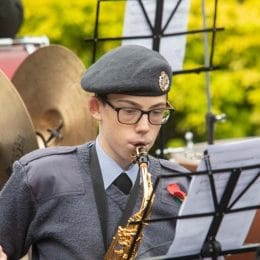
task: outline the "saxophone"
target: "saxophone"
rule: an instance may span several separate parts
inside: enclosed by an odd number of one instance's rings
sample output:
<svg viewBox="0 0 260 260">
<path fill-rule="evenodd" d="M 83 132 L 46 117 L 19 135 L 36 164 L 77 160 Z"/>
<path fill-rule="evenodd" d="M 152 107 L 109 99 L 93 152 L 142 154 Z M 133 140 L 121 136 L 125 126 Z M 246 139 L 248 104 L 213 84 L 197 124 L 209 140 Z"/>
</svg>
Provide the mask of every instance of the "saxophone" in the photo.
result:
<svg viewBox="0 0 260 260">
<path fill-rule="evenodd" d="M 135 259 L 139 246 L 143 237 L 143 228 L 147 223 L 140 222 L 146 217 L 150 216 L 154 200 L 153 185 L 151 179 L 151 175 L 148 171 L 148 156 L 146 151 L 143 146 L 137 146 L 136 149 L 136 153 L 134 161 L 138 162 L 143 186 L 143 197 L 140 208 L 136 213 L 129 218 L 127 223 L 125 227 L 119 226 L 115 235 L 105 255 L 104 259 L 107 260 L 128 259 L 132 260 Z"/>
</svg>

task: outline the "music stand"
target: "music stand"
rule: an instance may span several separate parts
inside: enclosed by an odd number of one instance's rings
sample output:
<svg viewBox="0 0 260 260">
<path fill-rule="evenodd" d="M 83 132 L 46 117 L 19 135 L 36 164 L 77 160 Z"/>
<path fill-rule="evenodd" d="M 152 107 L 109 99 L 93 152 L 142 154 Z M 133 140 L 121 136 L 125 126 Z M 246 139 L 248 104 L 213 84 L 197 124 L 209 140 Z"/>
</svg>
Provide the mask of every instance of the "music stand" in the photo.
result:
<svg viewBox="0 0 260 260">
<path fill-rule="evenodd" d="M 246 193 L 251 188 L 251 193 L 254 189 L 253 186 L 259 180 L 260 174 L 260 164 L 239 165 L 239 167 L 212 169 L 211 164 L 211 160 L 209 154 L 205 150 L 204 159 L 206 170 L 189 173 L 189 174 L 180 172 L 172 175 L 162 175 L 157 178 L 154 185 L 154 193 L 158 188 L 159 182 L 163 179 L 181 177 L 187 178 L 187 176 L 207 176 L 210 186 L 210 190 L 212 197 L 212 202 L 214 206 L 214 210 L 211 212 L 205 212 L 190 214 L 184 214 L 179 216 L 147 219 L 145 215 L 141 222 L 151 225 L 155 222 L 183 219 L 194 219 L 206 217 L 212 217 L 211 224 L 207 227 L 205 238 L 201 237 L 203 241 L 201 249 L 194 253 L 181 254 L 177 256 L 160 256 L 152 258 L 148 258 L 153 260 L 166 259 L 182 260 L 191 259 L 201 259 L 205 257 L 209 257 L 214 260 L 223 255 L 252 252 L 256 252 L 256 256 L 259 256 L 260 248 L 260 241 L 256 243 L 247 244 L 237 248 L 222 248 L 222 241 L 217 241 L 217 235 L 225 216 L 232 213 L 246 212 L 251 210 L 260 209 L 259 201 L 254 205 L 241 204 L 241 206 L 233 207 L 238 204 Z M 226 185 L 223 190 L 223 194 L 218 198 L 216 184 L 214 176 L 220 174 L 219 178 L 228 173 Z M 246 181 L 245 185 L 239 188 L 238 192 L 234 191 L 242 175 L 242 174 L 252 174 L 250 180 Z M 257 156 L 257 163 L 259 160 L 259 153 Z"/>
<path fill-rule="evenodd" d="M 100 20 L 102 3 L 113 2 L 116 4 L 119 2 L 125 2 L 128 0 L 98 0 L 96 3 L 96 9 L 94 30 L 93 37 L 85 39 L 85 42 L 91 42 L 93 47 L 92 56 L 92 63 L 96 62 L 98 44 L 110 41 L 130 41 L 136 39 L 151 39 L 152 43 L 152 49 L 160 52 L 161 41 L 166 37 L 177 37 L 183 35 L 205 34 L 203 35 L 211 34 L 211 46 L 209 56 L 209 60 L 202 65 L 197 67 L 178 70 L 173 70 L 173 75 L 181 74 L 196 73 L 207 72 L 219 69 L 220 66 L 214 65 L 213 61 L 215 46 L 216 32 L 224 30 L 224 28 L 216 26 L 218 0 L 213 0 L 213 21 L 211 27 L 199 28 L 191 30 L 179 31 L 171 31 L 166 33 L 166 29 L 168 29 L 171 21 L 175 16 L 183 0 L 176 0 L 176 3 L 164 25 L 162 22 L 163 19 L 164 5 L 167 0 L 154 0 L 156 4 L 155 10 L 154 21 L 151 21 L 144 4 L 142 0 L 131 0 L 132 2 L 136 1 L 139 5 L 142 11 L 142 14 L 150 31 L 149 33 L 142 35 L 132 35 L 109 37 L 110 36 L 104 37 L 100 36 L 99 29 L 101 25 Z M 211 114 L 207 114 L 207 126 L 210 138 L 209 143 L 213 143 L 212 139 L 215 120 L 208 120 L 216 117 L 210 117 Z M 164 158 L 164 152 L 163 154 L 165 140 L 164 139 L 164 127 L 162 127 L 159 136 L 159 145 L 160 153 L 159 157 Z"/>
</svg>

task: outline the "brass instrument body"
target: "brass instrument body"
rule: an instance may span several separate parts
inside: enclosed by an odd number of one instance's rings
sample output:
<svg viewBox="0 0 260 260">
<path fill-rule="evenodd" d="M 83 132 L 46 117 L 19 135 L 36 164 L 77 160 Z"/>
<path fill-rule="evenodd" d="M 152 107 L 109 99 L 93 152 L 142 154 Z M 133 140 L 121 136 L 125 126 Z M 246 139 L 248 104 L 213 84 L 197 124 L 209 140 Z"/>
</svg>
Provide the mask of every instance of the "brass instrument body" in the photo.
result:
<svg viewBox="0 0 260 260">
<path fill-rule="evenodd" d="M 151 179 L 151 175 L 148 171 L 148 162 L 147 153 L 143 147 L 136 147 L 136 160 L 139 165 L 142 182 L 143 192 L 143 197 L 140 208 L 136 213 L 129 218 L 127 223 L 125 227 L 119 226 L 117 231 L 104 258 L 105 260 L 118 259 L 135 259 L 137 252 L 143 237 L 143 229 L 146 223 L 141 222 L 151 214 L 153 204 L 154 200 L 153 185 Z"/>
</svg>

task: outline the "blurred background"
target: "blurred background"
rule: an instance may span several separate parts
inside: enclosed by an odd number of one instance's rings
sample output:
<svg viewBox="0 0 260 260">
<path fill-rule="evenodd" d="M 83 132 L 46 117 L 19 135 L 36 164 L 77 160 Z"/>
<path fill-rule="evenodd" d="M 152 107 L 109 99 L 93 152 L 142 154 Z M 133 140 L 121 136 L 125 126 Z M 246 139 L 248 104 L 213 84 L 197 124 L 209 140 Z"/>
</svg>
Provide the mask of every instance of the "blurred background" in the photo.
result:
<svg viewBox="0 0 260 260">
<path fill-rule="evenodd" d="M 225 29 L 217 32 L 214 54 L 214 64 L 218 65 L 219 69 L 207 72 L 210 79 L 211 111 L 216 115 L 224 113 L 226 117 L 225 122 L 216 122 L 214 132 L 214 140 L 240 138 L 255 136 L 260 136 L 260 60 L 259 56 L 260 50 L 260 2 L 256 0 L 231 0 L 227 1 L 221 0 L 218 4 L 216 23 L 218 27 L 222 27 Z M 92 63 L 93 48 L 92 43 L 85 40 L 93 37 L 95 25 L 96 6 L 97 0 L 68 0 L 64 1 L 48 0 L 33 1 L 29 0 L 23 0 L 25 18 L 17 37 L 46 35 L 52 44 L 60 44 L 72 50 L 83 62 L 87 69 Z M 193 143 L 207 142 L 206 123 L 205 117 L 208 110 L 206 90 L 205 72 L 195 73 L 181 74 L 174 76 L 173 82 L 174 86 L 170 93 L 170 100 L 176 110 L 164 132 L 164 138 L 167 147 L 177 147 L 186 145 L 185 132 L 193 132 Z M 99 36 L 108 37 L 122 35 L 125 1 L 105 1 L 100 9 Z M 203 35 L 187 35 L 186 51 L 183 68 L 191 68 L 203 65 L 204 60 Z M 188 30 L 202 28 L 201 1 L 195 0 L 191 4 L 188 19 Z M 106 41 L 99 45 L 97 56 L 101 55 L 115 46 L 120 45 L 120 41 Z M 206 1 L 207 7 L 206 24 L 211 28 L 213 21 L 213 1 Z"/>
<path fill-rule="evenodd" d="M 214 47 L 212 47 L 212 34 L 206 34 L 209 50 L 208 55 L 214 54 L 212 60 L 217 69 L 211 69 L 207 71 L 173 74 L 173 87 L 169 95 L 169 99 L 176 111 L 173 116 L 160 134 L 162 138 L 166 154 L 183 153 L 183 147 L 188 150 L 202 144 L 199 155 L 209 140 L 207 118 L 212 115 L 213 136 L 214 142 L 260 136 L 260 14 L 260 0 L 190 0 L 190 6 L 187 23 L 187 31 L 196 31 L 206 27 L 212 29 L 215 25 L 222 30 L 215 31 Z M 54 85 L 59 96 L 66 84 L 69 89 L 82 72 L 93 63 L 93 55 L 95 51 L 95 59 L 111 49 L 121 44 L 121 39 L 100 41 L 97 49 L 94 49 L 96 29 L 96 16 L 99 11 L 98 32 L 98 38 L 106 38 L 122 36 L 123 32 L 126 4 L 125 0 L 68 0 L 64 1 L 50 0 L 22 0 L 24 11 L 24 20 L 16 36 L 17 39 L 35 38 L 47 39 L 47 43 L 61 45 L 72 51 L 80 60 L 82 64 L 66 49 L 60 49 L 50 48 L 39 53 L 40 58 L 45 58 L 46 66 L 34 56 L 27 62 L 32 70 L 35 63 L 45 74 L 38 77 L 29 73 L 28 78 L 18 73 L 12 80 L 17 89 L 26 94 L 26 87 L 33 87 L 29 91 L 32 97 L 26 104 L 35 112 L 39 112 L 39 118 L 46 109 L 48 118 L 55 120 L 57 115 L 48 114 L 59 98 L 51 95 Z M 2 115 L 2 125 L 0 129 L 0 140 L 5 142 L 0 148 L 0 177 L 3 176 L 2 185 L 9 175 L 11 162 L 23 154 L 32 150 L 37 146 L 32 125 L 24 122 L 27 118 L 20 99 L 17 103 L 18 98 L 9 81 L 0 75 L 0 83 L 6 86 L 6 90 L 2 88 L 1 104 L 6 110 Z M 89 136 L 81 138 L 95 137 L 96 131 L 96 125 L 88 119 L 90 125 L 83 125 L 83 131 L 79 130 L 79 122 L 75 123 L 72 119 L 76 117 L 83 122 L 89 115 L 82 120 L 78 114 L 79 101 L 75 101 L 75 96 L 85 105 L 85 99 L 77 94 L 72 94 L 62 104 L 66 111 L 58 110 L 63 118 L 70 112 L 78 112 L 70 116 L 69 121 L 64 121 L 64 141 L 76 143 L 72 137 L 78 137 L 79 133 L 85 135 L 86 130 L 91 129 Z M 204 33 L 187 34 L 183 70 L 191 70 L 205 66 L 205 32 Z M 51 75 L 57 73 L 59 65 L 61 73 L 56 77 L 49 78 L 47 93 L 38 93 L 38 99 L 35 98 L 37 90 L 34 83 L 42 90 L 45 86 L 45 75 Z M 17 121 L 17 110 L 24 116 L 20 118 L 23 123 L 15 127 L 13 123 Z M 183 165 L 195 170 L 198 162 L 192 163 L 184 161 Z M 58 128 L 50 129 L 52 136 L 62 128 L 62 123 Z M 152 152 L 156 153 L 161 144 L 160 139 Z M 24 147 L 27 143 L 27 139 L 35 142 L 29 147 Z M 22 130 L 18 134 L 18 139 L 12 138 L 17 134 L 14 129 Z M 25 135 L 29 132 L 31 136 L 21 139 L 21 133 Z M 202 16 L 202 2 L 205 2 L 205 12 Z M 35 111 L 33 103 L 43 111 Z M 191 155 L 197 159 L 197 154 L 192 150 Z M 66 82 L 63 71 L 71 81 Z M 37 105 L 39 100 L 44 101 L 42 105 Z M 7 127 L 7 118 L 12 127 Z M 59 85 L 61 78 L 65 83 Z M 31 129 L 25 131 L 21 126 Z M 97 3 L 103 3 L 97 9 Z M 13 103 L 9 101 L 12 95 Z M 184 158 L 179 158 L 181 163 Z"/>
</svg>

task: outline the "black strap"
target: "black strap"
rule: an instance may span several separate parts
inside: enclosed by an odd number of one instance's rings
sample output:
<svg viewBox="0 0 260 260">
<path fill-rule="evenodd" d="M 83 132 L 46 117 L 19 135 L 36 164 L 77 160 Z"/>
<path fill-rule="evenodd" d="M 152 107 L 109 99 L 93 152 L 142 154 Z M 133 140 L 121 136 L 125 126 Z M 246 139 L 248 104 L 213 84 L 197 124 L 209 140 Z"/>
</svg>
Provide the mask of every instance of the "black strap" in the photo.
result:
<svg viewBox="0 0 260 260">
<path fill-rule="evenodd" d="M 91 175 L 94 193 L 95 200 L 97 207 L 98 214 L 102 233 L 105 250 L 109 249 L 108 248 L 107 225 L 107 217 L 108 207 L 106 197 L 106 193 L 104 188 L 104 184 L 100 167 L 96 151 L 95 145 L 92 145 L 90 149 L 90 163 Z M 128 219 L 131 215 L 137 199 L 138 195 L 140 178 L 138 173 L 138 177 L 130 194 L 124 211 L 119 222 L 119 225 L 124 226 L 127 222 Z"/>
<path fill-rule="evenodd" d="M 94 193 L 95 200 L 97 207 L 98 214 L 102 233 L 105 250 L 107 250 L 108 247 L 107 242 L 107 230 L 106 226 L 107 218 L 107 204 L 106 195 L 104 187 L 104 184 L 98 159 L 97 157 L 95 145 L 92 145 L 90 149 L 90 165 L 92 182 Z"/>
<path fill-rule="evenodd" d="M 119 226 L 124 226 L 126 225 L 128 220 L 132 213 L 132 209 L 133 210 L 136 203 L 139 191 L 140 178 L 140 174 L 138 172 L 138 175 L 132 190 L 130 193 L 129 198 L 126 205 L 125 209 L 123 212 L 123 213 L 119 222 Z"/>
</svg>

